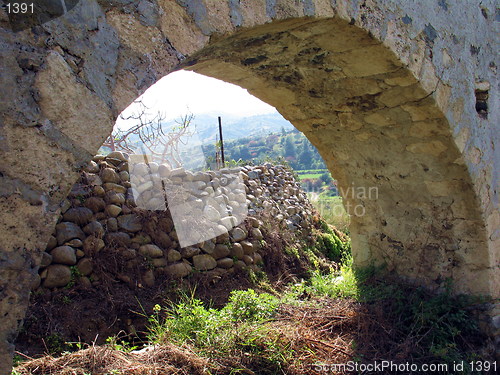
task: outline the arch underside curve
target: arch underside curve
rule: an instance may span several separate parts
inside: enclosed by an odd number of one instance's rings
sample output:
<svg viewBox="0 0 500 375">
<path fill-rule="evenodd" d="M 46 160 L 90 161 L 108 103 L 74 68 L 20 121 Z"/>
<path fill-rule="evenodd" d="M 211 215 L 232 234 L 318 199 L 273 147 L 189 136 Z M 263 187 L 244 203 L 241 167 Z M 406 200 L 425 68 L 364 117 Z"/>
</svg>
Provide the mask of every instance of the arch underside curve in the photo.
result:
<svg viewBox="0 0 500 375">
<path fill-rule="evenodd" d="M 359 28 L 339 19 L 314 20 L 305 18 L 281 21 L 247 30 L 212 44 L 188 59 L 182 67 L 244 87 L 251 93 L 277 108 L 279 112 L 305 134 L 318 149 L 338 183 L 351 218 L 351 233 L 355 262 L 360 266 L 381 265 L 407 279 L 434 289 L 442 287 L 448 279 L 453 279 L 456 292 L 489 293 L 489 259 L 486 249 L 486 234 L 469 175 L 453 139 L 448 121 L 436 105 L 431 92 L 426 91 L 388 48 Z"/>
</svg>

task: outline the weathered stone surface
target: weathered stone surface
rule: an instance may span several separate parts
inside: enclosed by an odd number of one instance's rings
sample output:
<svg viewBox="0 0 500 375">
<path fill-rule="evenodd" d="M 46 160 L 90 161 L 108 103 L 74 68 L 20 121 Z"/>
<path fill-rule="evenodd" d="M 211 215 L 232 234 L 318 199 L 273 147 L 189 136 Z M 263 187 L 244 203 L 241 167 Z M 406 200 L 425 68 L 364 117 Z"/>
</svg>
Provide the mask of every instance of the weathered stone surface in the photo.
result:
<svg viewBox="0 0 500 375">
<path fill-rule="evenodd" d="M 171 277 L 181 278 L 187 276 L 192 272 L 192 268 L 190 265 L 183 262 L 180 262 L 166 267 L 166 272 L 167 274 L 173 276 Z"/>
<path fill-rule="evenodd" d="M 57 263 L 61 264 L 72 265 L 76 264 L 76 258 L 75 249 L 69 246 L 59 246 L 61 247 L 57 247 L 51 251 L 52 259 L 53 263 Z"/>
<path fill-rule="evenodd" d="M 106 214 L 112 217 L 116 217 L 121 213 L 122 209 L 121 207 L 113 204 L 109 204 L 111 205 L 106 206 L 105 210 Z"/>
<path fill-rule="evenodd" d="M 216 260 L 227 256 L 230 254 L 230 250 L 228 246 L 224 244 L 217 244 L 212 254 L 210 255 Z"/>
<path fill-rule="evenodd" d="M 215 259 L 211 256 L 207 254 L 200 254 L 202 255 L 197 255 L 193 257 L 193 264 L 196 270 L 203 271 L 214 269 L 217 265 L 217 263 Z"/>
<path fill-rule="evenodd" d="M 227 269 L 231 268 L 234 264 L 234 263 L 233 259 L 229 258 L 223 258 L 218 260 L 217 261 L 217 266 L 223 268 L 223 269 Z"/>
<path fill-rule="evenodd" d="M 54 236 L 50 236 L 49 241 L 47 244 L 46 249 L 46 251 L 49 251 L 57 246 L 57 240 Z"/>
<path fill-rule="evenodd" d="M 87 258 L 81 258 L 83 259 L 79 260 L 76 266 L 80 274 L 84 276 L 87 276 L 91 274 L 93 270 L 93 263 L 91 259 Z"/>
<path fill-rule="evenodd" d="M 148 256 L 154 258 L 163 257 L 163 251 L 158 246 L 151 244 L 146 244 L 148 245 L 144 245 L 139 248 L 139 253 L 145 256 Z"/>
<path fill-rule="evenodd" d="M 103 198 L 92 196 L 94 197 L 90 197 L 85 200 L 84 205 L 95 213 L 105 210 L 106 204 Z"/>
<path fill-rule="evenodd" d="M 167 258 L 168 262 L 175 262 L 181 260 L 183 256 L 182 256 L 180 252 L 177 251 L 172 249 L 167 252 Z"/>
<path fill-rule="evenodd" d="M 74 223 L 70 222 L 63 222 L 56 225 L 56 232 L 57 244 L 62 245 L 71 239 L 78 238 L 82 240 L 86 237 L 84 233 L 79 226 Z"/>
<path fill-rule="evenodd" d="M 236 227 L 238 228 L 234 228 L 231 232 L 231 236 L 235 242 L 239 242 L 247 238 L 247 234 L 242 228 Z"/>
<path fill-rule="evenodd" d="M 74 239 L 69 241 L 64 244 L 65 245 L 75 248 L 77 248 L 82 247 L 83 243 L 80 239 Z"/>
<path fill-rule="evenodd" d="M 235 243 L 232 245 L 231 252 L 232 253 L 230 253 L 232 257 L 236 257 L 238 259 L 242 259 L 245 254 L 242 245 L 239 243 Z"/>
<path fill-rule="evenodd" d="M 118 174 L 114 169 L 110 168 L 105 168 L 101 170 L 101 172 L 100 177 L 104 183 L 114 183 L 116 184 L 120 182 L 120 178 Z"/>
<path fill-rule="evenodd" d="M 239 243 L 241 244 L 244 254 L 249 255 L 253 254 L 255 250 L 254 247 L 254 246 L 250 241 L 246 240 Z"/>
<path fill-rule="evenodd" d="M 253 228 L 251 231 L 252 237 L 257 240 L 262 240 L 264 237 L 260 229 L 258 228 Z"/>
<path fill-rule="evenodd" d="M 118 224 L 121 229 L 131 232 L 137 232 L 141 230 L 142 230 L 142 225 L 141 218 L 138 216 L 134 214 L 128 214 L 130 215 L 125 215 L 117 217 Z"/>
<path fill-rule="evenodd" d="M 122 232 L 112 232 L 114 233 L 109 233 L 105 235 L 104 239 L 107 245 L 116 246 L 129 247 L 129 246 L 131 242 L 130 236 L 126 233 Z"/>
<path fill-rule="evenodd" d="M 77 207 L 75 208 L 70 208 L 63 216 L 63 220 L 75 223 L 79 225 L 85 225 L 92 219 L 93 211 L 85 207 Z"/>
<path fill-rule="evenodd" d="M 46 252 L 43 252 L 42 255 L 40 266 L 41 267 L 43 268 L 46 267 L 52 263 L 52 255 Z"/>
<path fill-rule="evenodd" d="M 42 284 L 46 288 L 65 287 L 71 280 L 71 271 L 69 267 L 64 265 L 56 264 L 54 265 L 50 265 L 47 269 L 47 275 Z"/>
<path fill-rule="evenodd" d="M 92 221 L 84 227 L 83 230 L 87 235 L 93 235 L 96 237 L 102 237 L 104 234 L 104 229 L 101 223 L 97 221 Z"/>
<path fill-rule="evenodd" d="M 83 250 L 84 252 L 87 256 L 91 256 L 103 249 L 105 247 L 105 243 L 101 238 L 97 238 L 93 236 L 88 236 L 83 242 Z M 111 241 L 112 239 L 112 234 L 110 234 L 108 238 Z M 112 243 L 113 242 L 108 242 L 108 243 Z"/>
<path fill-rule="evenodd" d="M 181 249 L 180 254 L 181 252 L 182 257 L 187 258 L 191 258 L 191 257 L 200 253 L 200 249 L 196 247 L 190 246 L 191 247 L 186 247 Z"/>
</svg>

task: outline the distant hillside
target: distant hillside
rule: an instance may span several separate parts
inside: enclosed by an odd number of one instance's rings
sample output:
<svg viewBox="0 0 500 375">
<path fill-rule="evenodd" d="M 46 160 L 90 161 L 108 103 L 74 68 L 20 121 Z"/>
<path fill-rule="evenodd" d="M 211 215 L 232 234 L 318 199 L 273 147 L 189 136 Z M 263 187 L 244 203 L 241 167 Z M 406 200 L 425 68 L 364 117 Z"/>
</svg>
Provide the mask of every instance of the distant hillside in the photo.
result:
<svg viewBox="0 0 500 375">
<path fill-rule="evenodd" d="M 286 130 L 291 130 L 295 127 L 277 112 L 272 114 L 267 114 L 241 118 L 237 118 L 226 115 L 221 116 L 223 128 L 223 138 L 226 140 L 232 140 L 255 135 L 260 135 L 279 132 L 283 128 Z M 216 135 L 218 135 L 218 116 L 209 114 L 195 115 L 193 123 L 196 127 L 196 131 L 202 143 L 215 142 Z"/>
<path fill-rule="evenodd" d="M 251 161 L 257 164 L 265 161 L 271 159 L 275 160 L 281 158 L 287 161 L 294 170 L 310 170 L 325 169 L 326 167 L 321 157 L 316 149 L 302 133 L 295 129 L 286 131 L 283 127 L 280 131 L 269 134 L 265 134 L 249 136 L 233 140 L 228 140 L 224 142 L 225 156 L 225 160 L 234 160 Z M 215 154 L 215 143 L 203 144 L 203 152 L 207 160 L 211 160 Z"/>
</svg>

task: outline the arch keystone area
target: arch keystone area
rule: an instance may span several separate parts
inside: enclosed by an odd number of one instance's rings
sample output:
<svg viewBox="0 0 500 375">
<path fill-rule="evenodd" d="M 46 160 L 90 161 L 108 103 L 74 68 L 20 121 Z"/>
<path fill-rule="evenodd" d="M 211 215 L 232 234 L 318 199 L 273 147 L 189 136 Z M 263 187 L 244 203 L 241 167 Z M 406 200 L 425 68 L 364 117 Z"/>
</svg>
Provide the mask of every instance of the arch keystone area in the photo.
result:
<svg viewBox="0 0 500 375">
<path fill-rule="evenodd" d="M 63 16 L 20 30 L 11 27 L 5 7 L 0 10 L 1 77 L 0 176 L 0 374 L 8 373 L 16 332 L 27 307 L 30 287 L 45 245 L 58 216 L 59 205 L 78 176 L 81 167 L 92 157 L 110 132 L 119 113 L 156 81 L 173 70 L 186 68 L 239 85 L 275 107 L 316 145 L 339 184 L 352 217 L 351 231 L 354 256 L 357 265 L 382 264 L 401 277 L 437 290 L 451 277 L 456 292 L 499 297 L 500 212 L 498 195 L 500 176 L 498 101 L 496 11 L 494 0 L 482 0 L 481 7 L 465 0 L 450 2 L 394 1 L 321 0 L 229 1 L 196 0 L 88 1 L 75 2 Z"/>
</svg>

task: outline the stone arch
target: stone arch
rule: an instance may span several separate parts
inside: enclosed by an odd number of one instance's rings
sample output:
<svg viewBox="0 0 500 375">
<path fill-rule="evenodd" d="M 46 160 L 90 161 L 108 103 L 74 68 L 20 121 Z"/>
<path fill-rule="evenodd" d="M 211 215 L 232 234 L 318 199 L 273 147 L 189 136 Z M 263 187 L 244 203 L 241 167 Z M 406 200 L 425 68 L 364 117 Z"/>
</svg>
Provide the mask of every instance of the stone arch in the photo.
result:
<svg viewBox="0 0 500 375">
<path fill-rule="evenodd" d="M 454 278 L 457 291 L 498 297 L 500 232 L 498 189 L 500 157 L 493 144 L 499 144 L 498 109 L 494 104 L 498 99 L 495 56 L 499 46 L 495 34 L 495 2 L 483 0 L 482 7 L 470 7 L 466 1 L 448 3 L 379 1 L 276 0 L 234 1 L 189 0 L 99 1 L 79 2 L 72 10 L 58 19 L 15 33 L 10 29 L 5 11 L 0 11 L 1 76 L 2 88 L 0 106 L 2 121 L 0 144 L 2 149 L 0 214 L 0 270 L 2 298 L 0 305 L 0 358 L 3 364 L 10 353 L 15 332 L 27 305 L 30 281 L 58 212 L 58 206 L 77 177 L 79 168 L 91 158 L 112 128 L 115 118 L 130 102 L 169 71 L 184 67 L 238 84 L 276 107 L 316 145 L 346 192 L 348 187 L 378 187 L 378 199 L 347 197 L 347 202 L 364 207 L 366 214 L 353 220 L 353 244 L 357 264 L 384 263 L 398 274 L 431 287 L 439 287 L 446 277 Z M 475 114 L 475 88 L 490 95 L 489 114 Z"/>
</svg>

